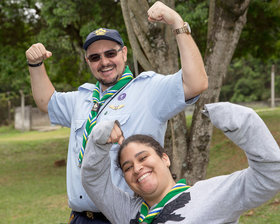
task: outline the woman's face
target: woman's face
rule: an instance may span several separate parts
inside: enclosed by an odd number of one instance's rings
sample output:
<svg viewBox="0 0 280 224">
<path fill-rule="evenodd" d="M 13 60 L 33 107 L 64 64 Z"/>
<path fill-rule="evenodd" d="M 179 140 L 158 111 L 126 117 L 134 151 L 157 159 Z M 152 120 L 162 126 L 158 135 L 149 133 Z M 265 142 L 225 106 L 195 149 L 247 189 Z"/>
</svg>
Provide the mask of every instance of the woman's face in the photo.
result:
<svg viewBox="0 0 280 224">
<path fill-rule="evenodd" d="M 120 162 L 121 168 L 124 174 L 125 179 L 127 183 L 133 191 L 142 197 L 149 203 L 149 201 L 155 201 L 157 204 L 157 200 L 161 200 L 166 194 L 175 184 L 169 169 L 170 163 L 169 157 L 164 153 L 161 159 L 153 148 L 140 143 L 130 142 L 127 146 L 122 149 L 120 156 Z"/>
</svg>

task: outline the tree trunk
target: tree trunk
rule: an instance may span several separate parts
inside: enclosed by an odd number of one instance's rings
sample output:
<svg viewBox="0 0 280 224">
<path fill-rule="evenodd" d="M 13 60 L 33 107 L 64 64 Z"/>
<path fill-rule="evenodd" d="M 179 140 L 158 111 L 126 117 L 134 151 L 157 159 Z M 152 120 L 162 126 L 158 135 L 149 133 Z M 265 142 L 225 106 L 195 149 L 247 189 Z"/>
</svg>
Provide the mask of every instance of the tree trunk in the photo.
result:
<svg viewBox="0 0 280 224">
<path fill-rule="evenodd" d="M 153 70 L 162 74 L 171 74 L 179 70 L 178 55 L 178 51 L 175 37 L 170 27 L 164 24 L 158 23 L 149 23 L 147 17 L 147 12 L 149 8 L 149 3 L 145 0 L 121 0 L 121 4 L 123 15 L 127 30 L 129 39 L 134 55 L 144 70 Z M 180 171 L 185 157 L 187 150 L 186 131 L 187 133 L 185 114 L 182 112 L 169 121 L 165 142 L 165 148 L 172 161 L 172 172 L 177 174 L 175 175 L 179 177 L 181 176 Z M 175 0 L 166 0 L 161 2 L 163 2 L 171 8 L 175 7 Z"/>
<path fill-rule="evenodd" d="M 207 49 L 205 55 L 205 61 L 206 71 L 209 77 L 209 89 L 202 94 L 196 106 L 193 116 L 191 131 L 188 138 L 187 133 L 185 114 L 183 112 L 171 119 L 168 125 L 168 129 L 166 134 L 165 145 L 172 162 L 172 171 L 178 178 L 185 177 L 190 185 L 197 181 L 205 178 L 208 161 L 208 151 L 212 134 L 212 126 L 209 121 L 201 114 L 204 104 L 218 101 L 219 96 L 222 84 L 222 80 L 225 75 L 240 36 L 243 27 L 246 22 L 246 16 L 249 3 L 250 0 L 229 0 L 225 1 L 215 0 L 210 0 L 208 32 Z M 130 43 L 132 47 L 134 55 L 144 70 L 152 70 L 164 74 L 168 74 L 173 73 L 178 70 L 178 52 L 175 38 L 171 31 L 171 28 L 164 24 L 154 23 L 149 23 L 147 19 L 147 11 L 149 7 L 147 0 L 121 0 L 121 5 Z M 175 0 L 165 0 L 164 3 L 173 9 L 175 5 Z"/>
<path fill-rule="evenodd" d="M 174 72 L 178 70 L 178 52 L 175 38 L 170 27 L 160 23 L 150 23 L 147 18 L 147 12 L 149 8 L 149 3 L 145 0 L 121 0 L 121 5 L 124 19 L 128 34 L 129 40 L 135 56 L 138 61 L 144 70 L 153 70 L 163 74 L 169 74 Z M 174 8 L 174 1 L 162 1 L 166 4 Z"/>
<path fill-rule="evenodd" d="M 190 140 L 188 143 L 187 162 L 187 166 L 183 167 L 182 170 L 183 175 L 187 180 L 189 184 L 193 184 L 197 181 L 206 178 L 206 170 L 208 162 L 210 141 L 212 136 L 212 125 L 209 121 L 201 112 L 205 104 L 216 102 L 218 101 L 223 79 L 225 75 L 237 45 L 241 32 L 246 22 L 246 15 L 250 0 L 229 0 L 225 1 L 211 0 L 210 1 L 208 33 L 207 46 L 204 60 L 206 69 L 209 79 L 209 85 L 208 90 L 201 95 L 200 99 L 196 105 L 193 116 L 190 136 Z"/>
</svg>

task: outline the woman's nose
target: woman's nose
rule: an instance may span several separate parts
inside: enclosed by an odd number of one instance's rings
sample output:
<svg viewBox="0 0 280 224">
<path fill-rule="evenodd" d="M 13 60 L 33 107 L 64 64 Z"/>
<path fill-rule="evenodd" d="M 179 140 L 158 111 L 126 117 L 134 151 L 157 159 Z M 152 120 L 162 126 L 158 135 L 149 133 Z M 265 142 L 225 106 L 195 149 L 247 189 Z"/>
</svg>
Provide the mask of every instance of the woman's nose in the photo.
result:
<svg viewBox="0 0 280 224">
<path fill-rule="evenodd" d="M 137 175 L 143 168 L 143 167 L 141 163 L 136 163 L 138 164 L 134 164 L 134 171 Z"/>
</svg>

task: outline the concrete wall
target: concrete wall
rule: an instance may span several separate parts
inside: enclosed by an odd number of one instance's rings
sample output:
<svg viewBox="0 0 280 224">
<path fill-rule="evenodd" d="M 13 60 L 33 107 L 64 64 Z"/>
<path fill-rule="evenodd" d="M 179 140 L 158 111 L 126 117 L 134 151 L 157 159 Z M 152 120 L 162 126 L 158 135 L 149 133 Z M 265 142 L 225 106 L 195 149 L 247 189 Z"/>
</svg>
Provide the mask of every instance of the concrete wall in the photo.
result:
<svg viewBox="0 0 280 224">
<path fill-rule="evenodd" d="M 51 126 L 51 124 L 49 118 L 48 113 L 47 113 L 41 111 L 37 108 L 31 108 L 31 128 L 33 129 L 37 129 L 38 127 L 47 126 Z"/>
<path fill-rule="evenodd" d="M 31 110 L 31 106 L 25 106 L 24 110 L 23 111 L 21 107 L 16 107 L 15 110 L 15 117 L 14 121 L 15 129 L 22 130 L 30 130 L 31 128 L 31 113 L 30 115 Z M 24 115 L 24 120 L 23 118 Z"/>
<path fill-rule="evenodd" d="M 52 126 L 50 122 L 48 114 L 41 111 L 37 108 L 33 108 L 30 106 L 25 106 L 24 112 L 22 111 L 21 107 L 16 107 L 15 110 L 15 118 L 14 122 L 15 126 L 15 129 L 19 130 L 23 130 L 26 131 L 40 129 L 38 128 Z M 24 118 L 23 120 L 22 118 L 22 113 L 24 113 Z"/>
</svg>

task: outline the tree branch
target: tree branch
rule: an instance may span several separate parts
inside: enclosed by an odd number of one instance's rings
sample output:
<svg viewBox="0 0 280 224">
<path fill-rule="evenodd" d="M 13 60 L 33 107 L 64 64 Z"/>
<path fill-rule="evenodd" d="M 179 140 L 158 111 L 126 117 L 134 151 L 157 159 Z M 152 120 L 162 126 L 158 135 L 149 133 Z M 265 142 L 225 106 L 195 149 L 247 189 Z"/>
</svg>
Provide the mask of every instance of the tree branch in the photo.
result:
<svg viewBox="0 0 280 224">
<path fill-rule="evenodd" d="M 144 55 L 142 50 L 138 42 L 135 34 L 133 30 L 133 26 L 130 20 L 130 15 L 127 4 L 128 0 L 121 0 L 121 6 L 125 23 L 126 25 L 128 35 L 131 46 L 133 50 L 134 54 L 141 65 L 145 70 L 151 70 L 152 68 L 152 66 L 150 62 L 148 61 L 146 56 Z"/>
</svg>

